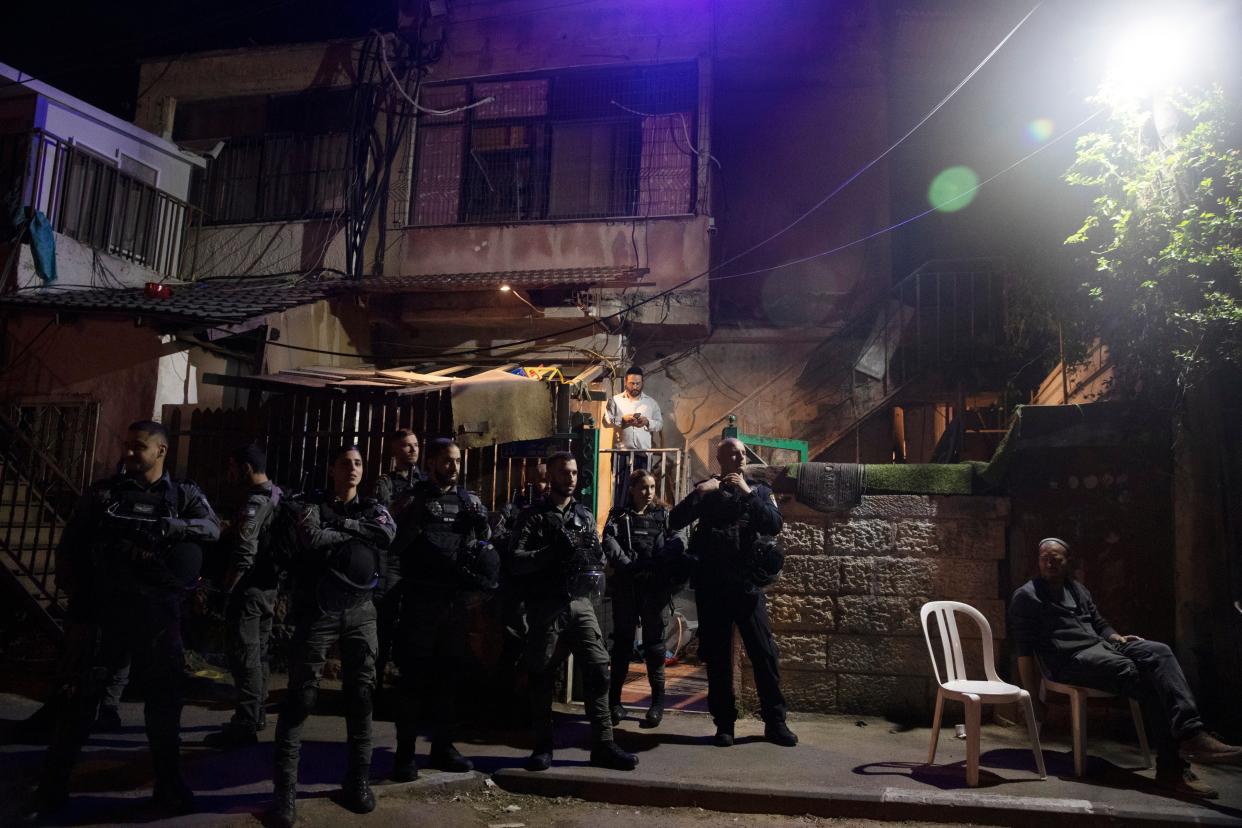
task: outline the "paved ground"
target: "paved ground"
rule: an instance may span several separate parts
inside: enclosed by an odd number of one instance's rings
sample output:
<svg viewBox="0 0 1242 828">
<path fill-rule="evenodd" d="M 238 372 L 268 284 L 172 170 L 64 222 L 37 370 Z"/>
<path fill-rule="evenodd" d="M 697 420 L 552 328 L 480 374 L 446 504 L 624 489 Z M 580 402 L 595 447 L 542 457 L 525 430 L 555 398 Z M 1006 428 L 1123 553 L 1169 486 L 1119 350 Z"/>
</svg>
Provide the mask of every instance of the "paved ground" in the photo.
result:
<svg viewBox="0 0 1242 828">
<path fill-rule="evenodd" d="M 430 824 L 509 826 L 634 824 L 634 807 L 658 824 L 706 825 L 694 807 L 733 813 L 714 816 L 713 826 L 740 813 L 1021 825 L 1125 823 L 1242 825 L 1242 768 L 1203 768 L 1201 776 L 1223 792 L 1215 804 L 1167 798 L 1150 784 L 1151 771 L 1137 771 L 1137 750 L 1098 738 L 1091 743 L 1091 777 L 1075 780 L 1067 745 L 1052 738 L 1044 746 L 1050 779 L 1038 780 L 1023 729 L 987 726 L 983 739 L 983 780 L 978 789 L 964 787 L 965 744 L 944 731 L 937 766 L 924 766 L 929 733 L 926 729 L 902 730 L 881 719 L 798 715 L 791 722 L 803 741 L 796 749 L 779 748 L 761 740 L 761 722 L 739 722 L 739 744 L 727 750 L 708 746 L 711 722 L 704 714 L 671 712 L 659 730 L 639 730 L 636 716 L 622 725 L 618 741 L 641 756 L 640 769 L 628 774 L 598 770 L 587 765 L 587 727 L 580 717 L 566 714 L 559 719 L 556 764 L 551 771 L 535 775 L 519 769 L 530 747 L 524 732 L 480 732 L 458 744 L 483 773 L 456 777 L 429 771 L 416 783 L 378 786 L 382 812 L 414 819 L 427 808 L 437 809 Z M 203 736 L 227 718 L 228 710 L 195 705 L 185 708 L 186 777 L 200 795 L 201 815 L 174 821 L 178 825 L 254 825 L 270 794 L 271 727 L 254 748 L 221 755 L 200 745 Z M 124 731 L 93 738 L 75 777 L 75 795 L 62 821 L 67 824 L 161 823 L 145 801 L 151 786 L 138 703 L 123 705 Z M 343 770 L 343 720 L 320 714 L 309 722 L 302 766 L 302 813 L 308 824 L 349 823 L 356 819 L 330 800 Z M 0 825 L 11 820 L 22 786 L 36 775 L 43 747 L 8 743 L 0 748 Z M 35 709 L 36 702 L 22 694 L 0 694 L 0 733 Z M 392 723 L 378 721 L 373 776 L 381 779 L 392 765 Z M 557 802 L 556 797 L 571 797 L 612 806 Z M 816 824 L 795 819 L 762 822 L 769 825 Z M 331 712 L 337 694 L 326 692 L 324 708 Z M 757 824 L 750 815 L 738 824 Z"/>
</svg>

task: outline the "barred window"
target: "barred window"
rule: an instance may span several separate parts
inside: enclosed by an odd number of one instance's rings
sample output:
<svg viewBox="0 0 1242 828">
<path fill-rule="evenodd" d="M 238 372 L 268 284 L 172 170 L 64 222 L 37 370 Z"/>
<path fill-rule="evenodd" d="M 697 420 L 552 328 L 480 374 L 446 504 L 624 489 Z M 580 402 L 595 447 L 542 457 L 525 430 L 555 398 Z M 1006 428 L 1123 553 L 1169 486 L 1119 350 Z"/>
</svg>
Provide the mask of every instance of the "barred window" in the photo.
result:
<svg viewBox="0 0 1242 828">
<path fill-rule="evenodd" d="M 618 69 L 584 70 L 498 80 L 457 82 L 425 86 L 420 103 L 441 112 L 493 97 L 491 102 L 449 115 L 425 115 L 419 120 L 410 221 L 415 226 L 473 223 L 504 223 L 542 220 L 679 215 L 693 212 L 696 162 L 697 71 L 692 63 Z"/>
<path fill-rule="evenodd" d="M 315 218 L 333 214 L 344 208 L 348 161 L 350 89 L 328 89 L 288 95 L 264 96 L 186 103 L 177 109 L 174 137 L 184 145 L 203 150 L 210 149 L 218 139 L 226 142 L 218 157 L 210 161 L 205 175 L 197 176 L 191 200 L 203 209 L 205 224 L 220 224 Z"/>
</svg>

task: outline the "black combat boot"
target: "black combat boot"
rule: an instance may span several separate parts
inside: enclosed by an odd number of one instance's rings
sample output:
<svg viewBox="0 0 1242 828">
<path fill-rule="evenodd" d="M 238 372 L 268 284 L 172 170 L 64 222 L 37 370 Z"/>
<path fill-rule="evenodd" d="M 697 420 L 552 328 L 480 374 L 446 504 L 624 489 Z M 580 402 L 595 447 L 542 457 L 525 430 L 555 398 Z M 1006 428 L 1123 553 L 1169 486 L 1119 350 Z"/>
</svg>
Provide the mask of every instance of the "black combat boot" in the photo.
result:
<svg viewBox="0 0 1242 828">
<path fill-rule="evenodd" d="M 68 803 L 69 797 L 68 788 L 58 784 L 41 783 L 37 789 L 33 792 L 21 803 L 18 813 L 18 819 L 20 824 L 36 824 L 44 822 L 62 810 Z"/>
<path fill-rule="evenodd" d="M 399 744 L 395 755 L 393 768 L 389 776 L 390 780 L 396 782 L 409 782 L 418 778 L 418 769 L 416 763 L 415 753 L 412 749 L 406 750 Z"/>
<path fill-rule="evenodd" d="M 203 744 L 209 747 L 222 750 L 232 750 L 247 747 L 258 743 L 257 733 L 253 728 L 230 721 L 224 725 L 217 731 L 208 734 L 203 740 Z"/>
<path fill-rule="evenodd" d="M 369 766 L 364 765 L 349 770 L 342 786 L 342 804 L 349 810 L 359 814 L 366 814 L 372 812 L 376 806 L 375 798 L 369 784 Z"/>
<path fill-rule="evenodd" d="M 784 720 L 779 720 L 770 722 L 765 725 L 765 739 L 773 743 L 781 746 L 790 747 L 797 745 L 798 741 L 798 737 L 789 728 Z"/>
<path fill-rule="evenodd" d="M 590 765 L 616 770 L 630 771 L 635 769 L 638 764 L 638 757 L 621 749 L 613 740 L 596 742 L 592 748 L 590 756 Z"/>
<path fill-rule="evenodd" d="M 95 719 L 92 727 L 92 731 L 98 733 L 114 733 L 123 730 L 123 723 L 117 708 L 110 705 L 101 705 Z"/>
<path fill-rule="evenodd" d="M 553 749 L 551 744 L 541 744 L 536 746 L 525 764 L 525 769 L 529 771 L 546 771 L 551 767 L 553 756 Z"/>
<path fill-rule="evenodd" d="M 712 740 L 713 745 L 720 747 L 732 747 L 734 744 L 734 726 L 732 722 L 727 724 L 718 724 L 716 733 Z"/>
<path fill-rule="evenodd" d="M 270 824 L 276 828 L 292 828 L 296 822 L 296 788 L 292 785 L 284 785 L 277 783 L 274 790 L 273 799 L 268 815 Z"/>
<path fill-rule="evenodd" d="M 651 704 L 640 726 L 644 728 L 657 728 L 662 721 L 664 713 L 664 700 L 665 686 L 663 681 L 653 681 L 651 683 L 652 690 L 651 697 Z"/>
<path fill-rule="evenodd" d="M 461 754 L 450 741 L 433 743 L 429 756 L 429 766 L 438 770 L 453 773 L 466 773 L 473 770 L 473 763 Z"/>
<path fill-rule="evenodd" d="M 197 809 L 193 792 L 178 772 L 156 780 L 153 792 L 153 800 L 160 809 L 175 815 L 186 815 L 195 813 Z"/>
</svg>

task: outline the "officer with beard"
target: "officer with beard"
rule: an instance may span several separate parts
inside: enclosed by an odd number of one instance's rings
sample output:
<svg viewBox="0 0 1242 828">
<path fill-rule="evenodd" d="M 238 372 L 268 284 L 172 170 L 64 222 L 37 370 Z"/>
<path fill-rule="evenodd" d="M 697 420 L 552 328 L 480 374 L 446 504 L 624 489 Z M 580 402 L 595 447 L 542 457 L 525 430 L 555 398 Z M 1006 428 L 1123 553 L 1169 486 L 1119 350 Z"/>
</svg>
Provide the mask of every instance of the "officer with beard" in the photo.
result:
<svg viewBox="0 0 1242 828">
<path fill-rule="evenodd" d="M 403 511 L 415 486 L 426 478 L 418 467 L 420 444 L 418 437 L 412 430 L 402 428 L 395 431 L 388 437 L 388 451 L 395 463 L 395 468 L 377 478 L 371 496 L 396 516 Z M 377 610 L 377 629 L 379 645 L 376 657 L 377 689 L 383 687 L 401 611 L 401 591 L 399 587 L 402 575 L 399 558 L 391 546 L 387 552 L 385 576 L 375 595 Z"/>
<path fill-rule="evenodd" d="M 66 804 L 71 772 L 103 698 L 110 668 L 131 655 L 131 680 L 143 689 L 146 730 L 155 774 L 154 798 L 158 806 L 177 815 L 194 812 L 194 795 L 181 776 L 179 742 L 184 662 L 180 625 L 183 600 L 197 582 L 202 559 L 201 543 L 217 540 L 221 526 L 202 491 L 191 482 L 174 480 L 165 469 L 169 446 L 165 429 L 158 422 L 140 421 L 130 425 L 124 441 L 123 473 L 92 484 L 76 507 L 57 550 L 57 583 L 68 596 L 67 655 L 61 692 L 67 704 L 57 722 L 38 791 L 26 810 L 29 817 L 44 817 Z"/>
<path fill-rule="evenodd" d="M 296 820 L 296 785 L 303 726 L 317 700 L 319 682 L 332 644 L 339 644 L 348 747 L 347 768 L 343 786 L 343 805 L 357 813 L 370 813 L 376 805 L 368 780 L 372 748 L 372 703 L 375 684 L 376 613 L 371 594 L 382 578 L 384 555 L 396 532 L 390 513 L 376 501 L 359 497 L 358 487 L 363 475 L 363 458 L 355 445 L 339 451 L 332 465 L 332 493 L 308 498 L 297 506 L 301 512 L 296 526 L 299 546 L 293 566 L 295 583 L 291 613 L 296 628 L 290 646 L 288 693 L 277 723 L 275 751 L 274 797 L 270 821 L 279 826 L 292 826 Z"/>
<path fill-rule="evenodd" d="M 415 747 L 419 695 L 431 702 L 433 729 L 428 765 L 445 772 L 464 773 L 473 769 L 472 763 L 461 755 L 453 744 L 456 721 L 455 697 L 468 650 L 466 633 L 470 626 L 471 610 L 479 604 L 479 592 L 490 592 L 498 587 L 499 559 L 491 545 L 488 512 L 478 497 L 458 484 L 462 451 L 451 439 L 441 438 L 430 441 L 427 456 L 430 478 L 413 486 L 408 507 L 399 515 L 399 530 L 393 546 L 403 568 L 403 611 L 397 648 L 402 696 L 396 721 L 397 749 L 391 779 L 404 782 L 416 778 Z"/>
<path fill-rule="evenodd" d="M 246 498 L 233 522 L 232 549 L 222 588 L 229 597 L 225 612 L 228 654 L 237 696 L 237 704 L 233 717 L 221 730 L 207 736 L 203 741 L 210 746 L 228 750 L 257 743 L 257 732 L 266 726 L 265 706 L 270 672 L 268 657 L 278 582 L 277 566 L 271 551 L 273 526 L 283 491 L 266 476 L 266 456 L 262 449 L 252 444 L 237 448 L 228 456 L 227 479 L 233 486 L 244 487 Z"/>
<path fill-rule="evenodd" d="M 737 715 L 732 670 L 732 631 L 736 624 L 753 669 L 767 740 L 782 746 L 796 746 L 797 738 L 786 725 L 786 704 L 779 685 L 779 665 L 762 587 L 773 580 L 780 564 L 771 560 L 777 549 L 774 538 L 782 529 L 783 521 L 772 492 L 766 485 L 743 477 L 745 446 L 734 437 L 721 441 L 716 454 L 721 474 L 701 482 L 670 514 L 669 526 L 674 532 L 695 523 L 690 539 L 690 555 L 698 561 L 691 583 L 695 590 L 699 624 L 700 655 L 706 663 L 708 676 L 708 706 L 717 728 L 713 743 L 722 747 L 732 746 Z"/>
<path fill-rule="evenodd" d="M 578 476 L 577 461 L 568 451 L 552 455 L 547 462 L 550 492 L 543 501 L 523 511 L 518 519 L 510 554 L 510 568 L 524 595 L 530 628 L 524 661 L 530 675 L 534 737 L 534 748 L 525 769 L 538 772 L 551 767 L 553 750 L 552 706 L 556 669 L 571 650 L 583 672 L 586 709 L 592 726 L 591 765 L 620 770 L 634 770 L 639 759 L 614 744 L 608 701 L 608 655 L 592 601 L 602 596 L 604 559 L 592 511 L 574 498 Z"/>
</svg>

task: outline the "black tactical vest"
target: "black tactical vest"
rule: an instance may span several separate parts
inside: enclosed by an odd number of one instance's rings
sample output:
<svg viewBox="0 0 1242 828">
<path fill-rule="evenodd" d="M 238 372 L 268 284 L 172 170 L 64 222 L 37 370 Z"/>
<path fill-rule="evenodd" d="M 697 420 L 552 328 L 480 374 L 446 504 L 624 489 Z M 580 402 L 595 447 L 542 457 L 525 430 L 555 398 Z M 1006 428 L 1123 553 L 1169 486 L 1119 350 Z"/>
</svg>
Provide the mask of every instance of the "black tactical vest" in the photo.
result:
<svg viewBox="0 0 1242 828">
<path fill-rule="evenodd" d="M 662 536 L 667 527 L 668 515 L 664 509 L 650 509 L 642 515 L 627 511 L 617 519 L 618 540 L 633 554 L 635 560 L 643 560 L 658 557 L 662 543 Z"/>
</svg>

